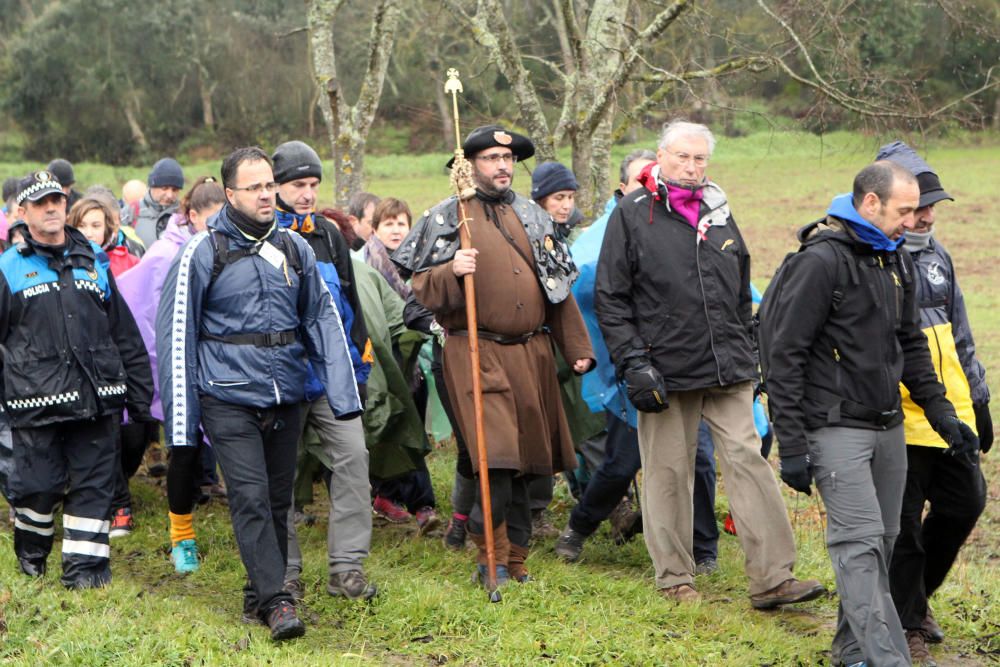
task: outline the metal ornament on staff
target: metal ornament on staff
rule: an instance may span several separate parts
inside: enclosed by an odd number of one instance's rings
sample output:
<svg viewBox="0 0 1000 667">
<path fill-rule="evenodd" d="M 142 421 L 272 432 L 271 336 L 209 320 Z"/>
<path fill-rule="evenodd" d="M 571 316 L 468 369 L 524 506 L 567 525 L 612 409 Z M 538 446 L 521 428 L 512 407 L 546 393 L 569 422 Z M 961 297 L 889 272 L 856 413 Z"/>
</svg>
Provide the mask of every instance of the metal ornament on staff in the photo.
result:
<svg viewBox="0 0 1000 667">
<path fill-rule="evenodd" d="M 466 307 L 468 340 L 472 373 L 472 387 L 479 472 L 481 504 L 484 520 L 484 535 L 487 559 L 486 586 L 492 602 L 498 602 L 501 598 L 496 582 L 496 560 L 494 544 L 488 461 L 486 448 L 480 362 L 474 274 L 470 273 L 463 276 Z M 476 192 L 472 176 L 472 165 L 466 158 L 461 145 L 457 94 L 464 91 L 456 68 L 449 68 L 444 89 L 446 94 L 451 94 L 453 102 L 453 117 L 456 141 L 455 157 L 451 170 L 451 184 L 458 198 L 460 248 L 464 250 L 472 248 L 470 220 L 465 208 L 465 201 L 474 197 Z"/>
</svg>

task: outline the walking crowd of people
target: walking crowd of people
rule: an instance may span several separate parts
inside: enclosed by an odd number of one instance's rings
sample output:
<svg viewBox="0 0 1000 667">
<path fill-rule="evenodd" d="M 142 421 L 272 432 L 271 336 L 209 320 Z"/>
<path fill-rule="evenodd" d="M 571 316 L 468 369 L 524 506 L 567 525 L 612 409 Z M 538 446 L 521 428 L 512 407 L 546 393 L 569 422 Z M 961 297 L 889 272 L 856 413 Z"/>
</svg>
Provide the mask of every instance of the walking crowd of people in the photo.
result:
<svg viewBox="0 0 1000 667">
<path fill-rule="evenodd" d="M 178 161 L 166 156 L 118 195 L 102 185 L 76 192 L 73 165 L 62 159 L 4 186 L 0 265 L 0 349 L 2 353 L 0 485 L 11 510 L 15 555 L 25 576 L 44 577 L 61 507 L 62 584 L 73 590 L 110 584 L 110 539 L 129 535 L 137 522 L 157 519 L 134 514 L 128 483 L 146 460 L 149 472 L 165 476 L 172 567 L 193 574 L 200 566 L 194 509 L 208 497 L 225 498 L 246 577 L 242 620 L 266 625 L 275 641 L 301 636 L 306 630 L 297 608 L 306 595 L 298 533 L 317 480 L 328 490 L 328 594 L 363 601 L 379 594 L 365 570 L 374 522 L 412 523 L 420 536 L 440 536 L 448 549 L 476 548 L 475 586 L 528 584 L 530 551 L 541 537 L 553 537 L 557 557 L 574 564 L 604 520 L 618 545 L 642 532 L 661 595 L 677 605 L 699 603 L 698 578 L 718 570 L 719 523 L 715 514 L 716 458 L 730 506 L 722 524 L 743 547 L 750 605 L 758 610 L 805 602 L 827 593 L 820 581 L 795 577 L 796 544 L 769 453 L 776 442 L 782 482 L 801 494 L 818 490 L 827 511 L 827 544 L 840 602 L 831 658 L 836 665 L 935 665 L 927 645 L 944 639 L 929 605 L 986 505 L 986 486 L 978 457 L 993 445 L 990 397 L 951 257 L 934 234 L 939 202 L 952 199 L 931 167 L 902 141 L 885 145 L 818 221 L 805 226 L 762 297 L 751 283 L 751 255 L 735 219 L 740 209 L 707 174 L 717 140 L 706 126 L 679 120 L 666 125 L 655 150 L 634 151 L 621 162 L 619 184 L 600 218 L 587 225 L 574 203 L 579 184 L 571 169 L 553 161 L 535 166 L 528 197 L 513 190 L 516 165 L 535 155 L 531 139 L 496 124 L 473 129 L 462 146 L 476 192 L 440 201 L 415 220 L 407 201 L 358 192 L 343 211 L 318 205 L 324 169 L 316 150 L 302 141 L 236 149 L 223 160 L 219 174 L 188 179 Z M 439 403 L 457 446 L 449 516 L 442 517 L 425 458 L 431 447 L 424 416 Z M 548 509 L 560 474 L 577 500 L 562 531 L 553 527 Z M 469 298 L 476 304 L 476 336 L 469 338 Z M 462 224 L 471 232 L 471 248 L 459 243 Z"/>
</svg>

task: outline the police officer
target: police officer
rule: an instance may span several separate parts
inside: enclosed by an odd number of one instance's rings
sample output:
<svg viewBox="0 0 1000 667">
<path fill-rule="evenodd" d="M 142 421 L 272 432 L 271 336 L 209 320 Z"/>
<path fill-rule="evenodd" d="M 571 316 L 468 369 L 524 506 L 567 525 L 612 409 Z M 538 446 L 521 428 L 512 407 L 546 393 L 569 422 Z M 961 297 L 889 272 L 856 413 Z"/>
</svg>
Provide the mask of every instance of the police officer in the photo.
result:
<svg viewBox="0 0 1000 667">
<path fill-rule="evenodd" d="M 66 194 L 49 172 L 39 171 L 21 181 L 17 194 L 18 217 L 27 223 L 25 240 L 0 258 L 0 341 L 3 347 L 3 406 L 13 426 L 13 467 L 7 488 L 15 511 L 14 547 L 22 571 L 29 576 L 43 576 L 54 536 L 54 507 L 63 503 L 62 584 L 75 589 L 106 586 L 110 581 L 108 521 L 116 465 L 115 448 L 118 420 L 125 405 L 134 421 L 149 421 L 152 380 L 148 357 L 132 315 L 117 290 L 106 254 L 77 230 L 66 226 Z"/>
</svg>

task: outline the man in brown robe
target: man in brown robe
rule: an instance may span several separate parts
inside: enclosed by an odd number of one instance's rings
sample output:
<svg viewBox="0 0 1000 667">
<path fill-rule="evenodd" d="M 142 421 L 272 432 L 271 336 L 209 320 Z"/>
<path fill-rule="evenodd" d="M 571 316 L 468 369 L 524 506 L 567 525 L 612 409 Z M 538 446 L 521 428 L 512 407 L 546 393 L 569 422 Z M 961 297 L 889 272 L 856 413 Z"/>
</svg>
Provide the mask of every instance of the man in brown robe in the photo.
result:
<svg viewBox="0 0 1000 667">
<path fill-rule="evenodd" d="M 427 268 L 411 263 L 416 272 L 412 285 L 417 299 L 433 312 L 448 334 L 443 356 L 446 384 L 478 475 L 478 443 L 476 435 L 463 275 L 475 274 L 484 416 L 498 584 L 509 577 L 526 581 L 525 561 L 532 531 L 527 481 L 577 467 L 572 438 L 561 402 L 553 349 L 553 341 L 581 375 L 593 366 L 593 354 L 582 316 L 568 288 L 576 273 L 563 244 L 552 234 L 551 220 L 531 201 L 515 195 L 511 189 L 515 161 L 534 155 L 530 140 L 496 126 L 474 129 L 462 147 L 472 164 L 477 196 L 466 202 L 473 248 L 455 251 L 448 260 L 434 252 Z M 418 225 L 404 244 L 414 247 L 452 219 L 457 203 L 453 197 L 425 214 L 426 225 Z M 469 535 L 478 546 L 479 580 L 485 582 L 486 547 L 481 502 L 478 498 L 469 520 Z M 448 237 L 438 237 L 437 247 L 449 250 Z"/>
</svg>

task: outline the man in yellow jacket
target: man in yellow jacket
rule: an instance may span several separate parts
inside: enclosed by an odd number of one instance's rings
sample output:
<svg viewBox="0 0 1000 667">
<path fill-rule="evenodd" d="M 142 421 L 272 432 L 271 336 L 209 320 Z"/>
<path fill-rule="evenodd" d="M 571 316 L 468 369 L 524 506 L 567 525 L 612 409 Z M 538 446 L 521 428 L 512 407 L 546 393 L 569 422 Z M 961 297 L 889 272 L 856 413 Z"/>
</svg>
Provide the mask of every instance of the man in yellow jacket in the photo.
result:
<svg viewBox="0 0 1000 667">
<path fill-rule="evenodd" d="M 943 581 L 985 506 L 986 486 L 978 456 L 947 456 L 946 446 L 901 385 L 908 464 L 907 478 L 901 514 L 901 528 L 890 565 L 890 589 L 907 638 L 914 665 L 935 666 L 926 644 L 940 642 L 944 635 L 928 608 L 928 599 Z M 951 257 L 942 244 L 934 238 L 935 204 L 951 197 L 943 188 L 938 177 L 913 149 L 898 140 L 881 148 L 876 159 L 889 159 L 911 170 L 918 179 L 920 198 L 914 230 L 905 232 L 905 247 L 913 257 L 921 322 L 940 381 L 946 386 L 948 396 L 962 422 L 975 423 L 982 453 L 988 452 L 993 442 L 993 428 L 988 405 L 990 397 L 983 367 L 977 357 L 962 293 L 958 285 Z M 930 512 L 923 518 L 924 502 L 930 502 Z"/>
</svg>

